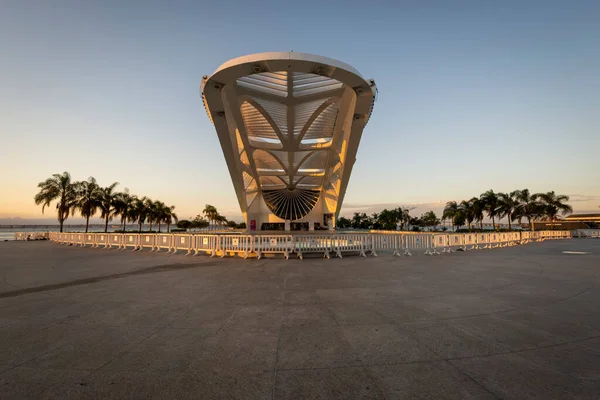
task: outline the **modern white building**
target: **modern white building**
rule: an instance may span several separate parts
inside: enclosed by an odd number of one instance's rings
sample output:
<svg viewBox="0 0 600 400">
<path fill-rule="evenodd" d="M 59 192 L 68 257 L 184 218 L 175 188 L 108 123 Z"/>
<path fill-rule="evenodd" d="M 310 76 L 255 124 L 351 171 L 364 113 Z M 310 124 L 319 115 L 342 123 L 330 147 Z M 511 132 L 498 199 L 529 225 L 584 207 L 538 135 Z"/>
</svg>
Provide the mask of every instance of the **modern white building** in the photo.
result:
<svg viewBox="0 0 600 400">
<path fill-rule="evenodd" d="M 210 76 L 204 76 L 201 85 L 202 98 L 208 115 L 216 129 L 245 221 L 250 230 L 311 230 L 326 227 L 333 228 L 340 210 L 363 130 L 371 115 L 377 92 L 374 80 L 363 78 L 359 72 L 347 64 L 321 56 L 292 52 L 273 52 L 256 54 L 233 59 L 223 64 Z"/>
</svg>

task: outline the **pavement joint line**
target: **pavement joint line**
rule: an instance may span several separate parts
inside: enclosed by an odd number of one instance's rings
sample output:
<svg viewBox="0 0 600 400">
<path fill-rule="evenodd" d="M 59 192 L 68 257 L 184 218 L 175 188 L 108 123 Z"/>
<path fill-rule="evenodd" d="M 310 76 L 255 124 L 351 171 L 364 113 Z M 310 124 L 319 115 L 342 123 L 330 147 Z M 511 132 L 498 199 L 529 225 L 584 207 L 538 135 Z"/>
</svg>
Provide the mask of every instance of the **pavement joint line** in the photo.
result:
<svg viewBox="0 0 600 400">
<path fill-rule="evenodd" d="M 501 399 L 503 397 L 501 397 L 488 388 L 469 374 L 462 370 L 457 366 L 450 362 L 446 360 L 446 364 L 457 370 L 457 371 L 465 376 L 475 384 L 497 399 Z"/>
</svg>

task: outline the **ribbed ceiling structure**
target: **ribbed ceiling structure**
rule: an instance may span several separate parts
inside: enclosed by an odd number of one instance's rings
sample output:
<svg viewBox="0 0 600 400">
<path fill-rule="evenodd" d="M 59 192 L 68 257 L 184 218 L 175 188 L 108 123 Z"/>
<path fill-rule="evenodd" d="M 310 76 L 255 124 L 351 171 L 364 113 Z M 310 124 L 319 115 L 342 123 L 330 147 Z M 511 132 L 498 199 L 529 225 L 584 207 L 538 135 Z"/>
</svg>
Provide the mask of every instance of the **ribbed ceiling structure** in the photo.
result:
<svg viewBox="0 0 600 400">
<path fill-rule="evenodd" d="M 292 52 L 288 53 L 265 53 L 234 59 L 220 67 L 211 77 L 204 77 L 201 88 L 206 111 L 216 127 L 244 215 L 253 204 L 261 199 L 273 214 L 284 220 L 299 220 L 311 212 L 321 197 L 326 203 L 323 211 L 338 213 L 362 130 L 371 113 L 376 91 L 374 82 L 364 80 L 357 71 L 342 63 L 322 57 Z"/>
</svg>

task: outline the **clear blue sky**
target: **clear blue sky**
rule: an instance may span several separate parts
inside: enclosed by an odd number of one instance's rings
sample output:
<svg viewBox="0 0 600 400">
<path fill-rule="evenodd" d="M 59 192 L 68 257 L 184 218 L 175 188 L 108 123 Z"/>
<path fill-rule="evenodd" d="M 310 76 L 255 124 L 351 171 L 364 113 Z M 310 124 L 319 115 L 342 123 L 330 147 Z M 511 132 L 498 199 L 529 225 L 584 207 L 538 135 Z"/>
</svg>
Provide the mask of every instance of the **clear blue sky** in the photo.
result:
<svg viewBox="0 0 600 400">
<path fill-rule="evenodd" d="M 366 77 L 376 79 L 380 93 L 372 119 L 365 130 L 345 200 L 344 212 L 386 204 L 435 203 L 472 197 L 488 189 L 507 191 L 528 187 L 534 192 L 552 190 L 573 196 L 575 211 L 597 210 L 600 203 L 600 1 L 513 1 L 499 2 L 463 1 L 357 2 L 240 2 L 3 0 L 0 7 L 0 217 L 41 218 L 41 210 L 32 203 L 37 183 L 55 172 L 70 171 L 76 180 L 94 176 L 102 185 L 117 181 L 135 193 L 176 205 L 180 218 L 197 214 L 206 202 L 213 204 L 229 216 L 241 215 L 215 132 L 206 115 L 199 96 L 199 81 L 228 59 L 255 52 L 292 50 L 333 57 L 354 66 Z"/>
</svg>

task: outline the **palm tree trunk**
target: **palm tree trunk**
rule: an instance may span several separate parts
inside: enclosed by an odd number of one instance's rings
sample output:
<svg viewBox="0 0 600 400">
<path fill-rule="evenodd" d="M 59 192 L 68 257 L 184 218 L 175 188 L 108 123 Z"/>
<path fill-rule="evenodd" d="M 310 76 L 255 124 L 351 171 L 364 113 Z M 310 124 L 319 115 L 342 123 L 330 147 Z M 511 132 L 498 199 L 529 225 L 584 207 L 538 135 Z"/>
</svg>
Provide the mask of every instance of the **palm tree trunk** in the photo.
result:
<svg viewBox="0 0 600 400">
<path fill-rule="evenodd" d="M 63 230 L 63 224 L 64 220 L 60 219 L 59 218 L 60 231 L 62 234 Z"/>
<path fill-rule="evenodd" d="M 496 230 L 495 222 L 495 218 L 496 217 L 492 216 L 493 228 L 493 230 Z"/>
<path fill-rule="evenodd" d="M 170 223 L 167 223 L 167 233 L 171 232 L 170 231 Z"/>
<path fill-rule="evenodd" d="M 104 232 L 107 233 L 109 218 L 110 217 L 106 216 L 105 221 L 105 228 Z"/>
<path fill-rule="evenodd" d="M 512 230 L 511 219 L 511 213 L 508 213 L 508 220 L 509 226 L 509 230 Z"/>
<path fill-rule="evenodd" d="M 125 233 L 126 225 L 126 220 L 127 219 L 123 218 L 123 233 Z"/>
<path fill-rule="evenodd" d="M 86 218 L 86 224 L 85 233 L 88 233 L 89 221 L 90 216 L 88 215 Z"/>
<path fill-rule="evenodd" d="M 152 232 L 152 222 L 150 222 L 149 225 L 149 232 Z"/>
<path fill-rule="evenodd" d="M 161 223 L 159 220 L 158 227 L 158 231 L 160 234 L 161 230 Z"/>
<path fill-rule="evenodd" d="M 533 232 L 534 230 L 534 225 L 531 217 L 529 216 L 527 216 L 531 231 Z"/>
<path fill-rule="evenodd" d="M 138 233 L 141 233 L 142 225 L 142 223 L 140 219 L 138 223 L 139 227 Z"/>
</svg>

